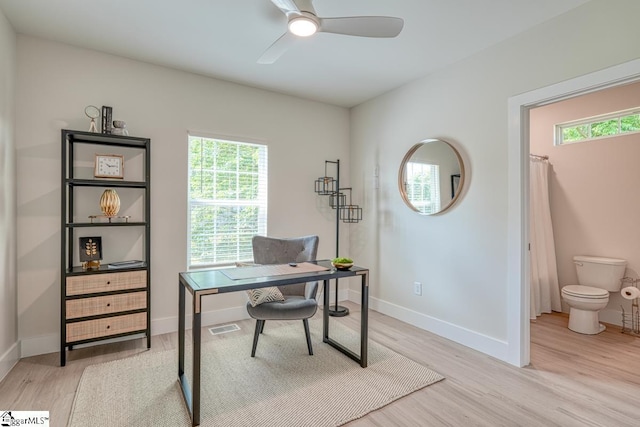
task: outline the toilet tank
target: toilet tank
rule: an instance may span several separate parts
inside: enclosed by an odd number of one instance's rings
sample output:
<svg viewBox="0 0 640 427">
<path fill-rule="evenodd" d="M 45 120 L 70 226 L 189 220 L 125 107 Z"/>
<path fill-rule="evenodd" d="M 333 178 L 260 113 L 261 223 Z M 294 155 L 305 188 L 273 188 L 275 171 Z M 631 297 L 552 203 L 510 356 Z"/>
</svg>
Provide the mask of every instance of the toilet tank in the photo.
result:
<svg viewBox="0 0 640 427">
<path fill-rule="evenodd" d="M 612 292 L 618 292 L 621 288 L 621 280 L 624 276 L 626 268 L 627 261 L 621 259 L 587 256 L 574 256 L 573 260 L 577 271 L 578 283 L 581 285 L 599 288 Z"/>
</svg>

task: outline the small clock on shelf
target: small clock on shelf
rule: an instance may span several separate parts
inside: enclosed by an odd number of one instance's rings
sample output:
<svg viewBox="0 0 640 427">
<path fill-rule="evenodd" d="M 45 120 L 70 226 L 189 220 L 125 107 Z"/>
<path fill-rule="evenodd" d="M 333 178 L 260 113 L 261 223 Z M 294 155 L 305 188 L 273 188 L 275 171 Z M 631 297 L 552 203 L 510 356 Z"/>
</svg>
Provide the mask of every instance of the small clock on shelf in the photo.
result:
<svg viewBox="0 0 640 427">
<path fill-rule="evenodd" d="M 122 155 L 102 154 L 95 154 L 95 164 L 94 177 L 99 178 L 110 178 L 123 179 L 124 175 L 124 158 Z"/>
</svg>

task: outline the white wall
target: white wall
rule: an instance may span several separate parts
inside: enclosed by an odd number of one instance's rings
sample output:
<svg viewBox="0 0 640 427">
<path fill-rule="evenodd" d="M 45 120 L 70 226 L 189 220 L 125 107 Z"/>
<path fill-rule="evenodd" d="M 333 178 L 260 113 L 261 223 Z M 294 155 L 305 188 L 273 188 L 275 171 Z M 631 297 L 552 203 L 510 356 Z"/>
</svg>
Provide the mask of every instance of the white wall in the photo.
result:
<svg viewBox="0 0 640 427">
<path fill-rule="evenodd" d="M 16 253 L 16 192 L 14 118 L 15 112 L 14 104 L 15 82 L 16 52 L 16 36 L 14 30 L 0 10 L 0 180 L 2 184 L 0 188 L 0 381 L 19 359 L 19 351 L 17 327 Z"/>
<path fill-rule="evenodd" d="M 57 351 L 59 343 L 60 257 L 60 128 L 88 129 L 89 121 L 84 115 L 85 105 L 111 105 L 114 110 L 114 118 L 125 120 L 131 135 L 150 137 L 152 149 L 152 294 L 151 299 L 152 335 L 177 329 L 177 273 L 186 270 L 187 196 L 187 130 L 266 142 L 269 148 L 269 235 L 283 237 L 310 234 L 320 235 L 319 257 L 331 258 L 335 245 L 335 222 L 325 199 L 318 198 L 313 191 L 315 179 L 324 174 L 324 159 L 341 159 L 345 177 L 349 177 L 349 115 L 346 109 L 286 96 L 144 63 L 20 35 L 18 39 L 16 127 L 18 198 L 18 252 L 19 332 L 23 356 Z M 216 323 L 246 317 L 245 294 L 220 295 L 205 301 L 203 323 Z M 345 231 L 342 247 L 348 245 L 348 235 Z"/>
<path fill-rule="evenodd" d="M 508 334 L 507 238 L 508 173 L 507 110 L 509 97 L 640 57 L 640 46 L 636 43 L 640 30 L 634 18 L 640 11 L 640 3 L 632 0 L 593 1 L 457 64 L 450 66 L 353 109 L 351 116 L 351 154 L 352 186 L 363 189 L 364 221 L 352 228 L 351 255 L 359 264 L 373 266 L 370 291 L 374 308 L 504 360 L 508 359 L 509 347 Z M 467 174 L 466 189 L 455 206 L 443 215 L 424 217 L 411 212 L 402 202 L 397 190 L 397 171 L 405 152 L 415 143 L 429 137 L 445 139 L 455 145 L 465 158 Z M 423 296 L 413 296 L 412 283 L 417 280 L 423 282 Z M 372 189 L 375 164 L 380 168 L 380 189 Z"/>
<path fill-rule="evenodd" d="M 640 181 L 640 170 L 636 160 L 640 158 L 640 134 L 631 134 L 587 142 L 554 146 L 554 125 L 560 123 L 637 107 L 640 99 L 640 82 L 587 94 L 530 110 L 530 152 L 548 156 L 551 164 L 549 185 L 550 199 L 560 286 L 577 283 L 577 275 L 572 259 L 574 255 L 590 255 L 624 259 L 628 261 L 626 275 L 637 278 L 640 271 L 640 228 L 638 224 L 640 201 L 635 195 Z M 622 325 L 621 304 L 627 313 L 631 313 L 631 302 L 623 299 L 620 293 L 612 293 L 607 307 L 599 313 L 600 320 L 617 325 Z M 563 301 L 563 311 L 568 312 L 568 308 Z"/>
<path fill-rule="evenodd" d="M 176 275 L 186 268 L 186 130 L 195 130 L 267 141 L 270 148 L 270 235 L 320 234 L 320 257 L 333 257 L 333 218 L 325 199 L 314 196 L 311 183 L 323 172 L 323 160 L 341 158 L 345 178 L 350 175 L 354 202 L 364 206 L 364 222 L 342 228 L 348 255 L 371 268 L 371 307 L 505 360 L 507 349 L 507 227 L 507 98 L 518 94 L 640 57 L 640 27 L 633 21 L 640 11 L 640 3 L 633 0 L 596 0 L 464 61 L 441 70 L 353 109 L 350 115 L 346 110 L 28 37 L 18 36 L 16 131 L 18 199 L 18 322 L 23 356 L 57 350 L 59 322 L 59 128 L 85 129 L 89 125 L 82 111 L 87 104 L 113 105 L 116 117 L 127 121 L 132 134 L 152 137 L 153 187 L 153 256 L 152 333 L 176 329 Z M 466 161 L 467 185 L 456 206 L 442 215 L 423 218 L 403 205 L 396 186 L 400 161 L 411 145 L 430 136 L 445 139 L 457 147 Z M 243 315 L 244 297 L 236 294 L 207 302 L 205 322 L 225 321 Z M 422 297 L 412 295 L 412 284 L 416 279 L 424 284 Z M 380 169 L 380 189 L 373 189 L 375 165 Z M 352 298 L 357 297 L 357 286 L 352 283 Z"/>
</svg>

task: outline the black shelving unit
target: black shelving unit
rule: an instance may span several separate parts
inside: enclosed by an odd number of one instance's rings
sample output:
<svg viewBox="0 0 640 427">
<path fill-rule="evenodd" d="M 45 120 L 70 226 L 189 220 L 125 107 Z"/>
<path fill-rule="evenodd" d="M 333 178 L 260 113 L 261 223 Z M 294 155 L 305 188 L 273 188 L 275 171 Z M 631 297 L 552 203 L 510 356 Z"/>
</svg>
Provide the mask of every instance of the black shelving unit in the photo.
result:
<svg viewBox="0 0 640 427">
<path fill-rule="evenodd" d="M 61 232 L 61 319 L 60 366 L 66 365 L 66 351 L 76 345 L 135 335 L 146 334 L 147 348 L 151 347 L 150 318 L 150 218 L 150 139 L 63 129 L 61 133 L 62 150 L 61 163 Z M 81 229 L 95 228 L 105 235 L 123 227 L 141 228 L 144 237 L 143 266 L 114 269 L 102 264 L 98 269 L 84 269 L 74 263 L 78 242 L 76 238 Z M 87 187 L 111 189 L 124 188 L 138 190 L 144 193 L 142 220 L 106 222 L 92 222 L 88 219 L 74 218 L 74 208 L 80 197 L 76 190 Z M 77 164 L 76 149 L 79 145 L 95 145 L 97 150 L 107 150 L 111 147 L 119 147 L 143 153 L 143 179 L 139 181 L 75 177 Z"/>
</svg>

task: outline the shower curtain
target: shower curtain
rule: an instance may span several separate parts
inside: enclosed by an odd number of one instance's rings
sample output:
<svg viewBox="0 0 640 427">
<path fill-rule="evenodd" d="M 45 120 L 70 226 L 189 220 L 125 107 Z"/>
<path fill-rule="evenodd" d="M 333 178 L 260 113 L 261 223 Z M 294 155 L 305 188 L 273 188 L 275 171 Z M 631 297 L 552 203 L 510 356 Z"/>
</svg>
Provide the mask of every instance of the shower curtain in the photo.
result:
<svg viewBox="0 0 640 427">
<path fill-rule="evenodd" d="M 553 311 L 561 312 L 561 304 L 560 291 L 558 279 L 554 240 L 550 209 L 548 180 L 549 170 L 549 162 L 545 159 L 530 157 L 530 164 L 530 289 L 531 293 L 530 302 L 530 318 L 534 319 L 543 313 L 549 313 Z"/>
</svg>

